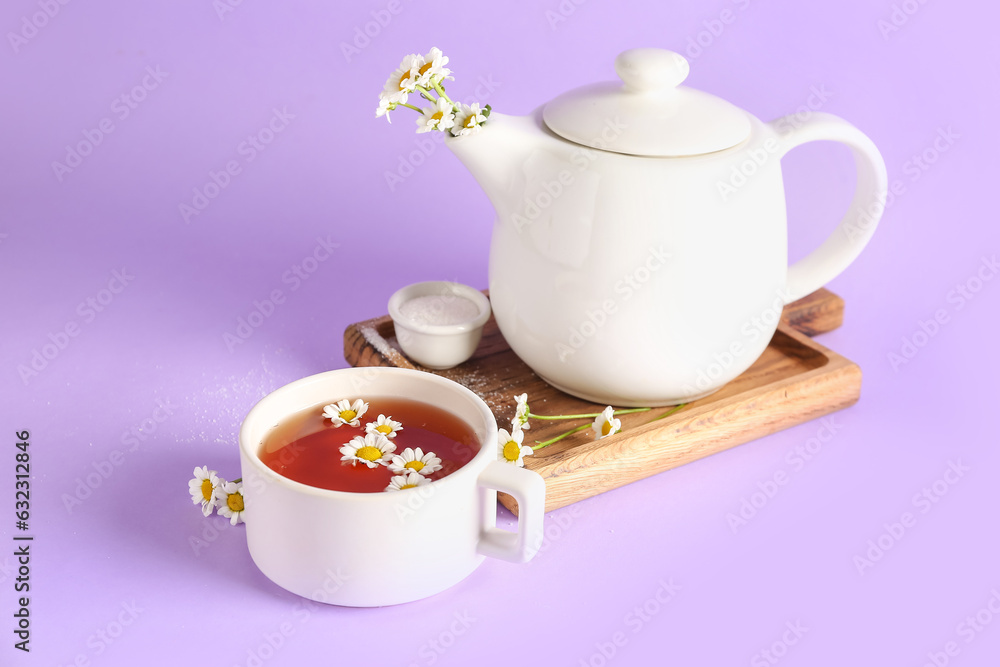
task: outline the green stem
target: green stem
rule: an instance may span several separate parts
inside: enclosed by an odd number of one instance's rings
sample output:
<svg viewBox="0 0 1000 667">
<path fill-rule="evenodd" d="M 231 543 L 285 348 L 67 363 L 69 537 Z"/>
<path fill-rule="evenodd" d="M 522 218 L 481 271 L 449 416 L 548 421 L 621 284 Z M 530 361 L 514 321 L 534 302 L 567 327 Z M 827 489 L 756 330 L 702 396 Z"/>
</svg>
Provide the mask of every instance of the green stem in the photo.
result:
<svg viewBox="0 0 1000 667">
<path fill-rule="evenodd" d="M 242 477 L 231 481 L 233 482 L 231 483 L 237 483 L 242 482 Z"/>
<path fill-rule="evenodd" d="M 455 104 L 446 93 L 440 81 L 438 81 L 433 83 L 433 87 L 440 96 L 453 106 L 457 106 Z"/>
<path fill-rule="evenodd" d="M 591 424 L 586 424 L 570 430 L 556 437 L 532 446 L 532 450 L 535 451 L 548 446 L 582 430 L 589 428 Z"/>
<path fill-rule="evenodd" d="M 580 419 L 581 418 L 596 418 L 603 413 L 595 413 L 568 415 L 555 415 L 553 416 L 539 415 L 529 412 L 527 416 L 531 418 L 546 420 Z M 623 410 L 615 410 L 615 415 L 620 415 L 644 412 L 652 409 L 651 408 L 639 408 Z"/>
<path fill-rule="evenodd" d="M 437 100 L 435 97 L 433 97 L 427 89 L 419 85 L 415 87 L 424 98 L 431 102 L 436 104 Z"/>
<path fill-rule="evenodd" d="M 401 102 L 397 104 L 414 110 L 422 114 L 423 114 L 423 109 L 421 109 L 421 108 L 408 103 L 402 102 Z"/>
<path fill-rule="evenodd" d="M 653 419 L 653 421 L 659 420 L 674 414 L 686 406 L 686 402 L 685 404 L 681 404 L 676 406 L 665 413 Z"/>
</svg>

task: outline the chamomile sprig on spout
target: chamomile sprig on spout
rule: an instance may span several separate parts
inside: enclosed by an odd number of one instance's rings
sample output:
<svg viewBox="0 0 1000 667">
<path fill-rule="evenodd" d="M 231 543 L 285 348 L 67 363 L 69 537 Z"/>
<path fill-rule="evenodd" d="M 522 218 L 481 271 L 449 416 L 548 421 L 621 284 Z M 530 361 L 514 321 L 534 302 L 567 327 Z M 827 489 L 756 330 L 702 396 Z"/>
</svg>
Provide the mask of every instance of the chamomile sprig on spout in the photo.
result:
<svg viewBox="0 0 1000 667">
<path fill-rule="evenodd" d="M 478 103 L 471 104 L 457 103 L 448 96 L 444 86 L 444 80 L 454 80 L 447 65 L 450 59 L 434 46 L 426 55 L 410 54 L 404 57 L 400 65 L 388 78 L 379 97 L 379 104 L 376 110 L 376 117 L 384 116 L 391 123 L 390 112 L 401 106 L 414 110 L 421 115 L 416 120 L 418 133 L 437 131 L 447 132 L 453 136 L 464 136 L 478 132 L 487 121 L 491 111 L 490 105 L 480 108 Z M 427 108 L 411 103 L 414 93 L 432 106 Z"/>
</svg>

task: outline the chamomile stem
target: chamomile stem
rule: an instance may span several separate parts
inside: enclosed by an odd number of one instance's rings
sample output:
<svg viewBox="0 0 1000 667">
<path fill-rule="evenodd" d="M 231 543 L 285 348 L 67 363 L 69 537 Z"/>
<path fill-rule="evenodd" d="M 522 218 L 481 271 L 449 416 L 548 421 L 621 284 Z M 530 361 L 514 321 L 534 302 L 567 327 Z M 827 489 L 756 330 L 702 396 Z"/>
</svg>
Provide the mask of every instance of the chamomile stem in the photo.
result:
<svg viewBox="0 0 1000 667">
<path fill-rule="evenodd" d="M 242 482 L 242 478 L 238 478 L 234 480 L 232 480 L 233 483 L 237 483 Z"/>
<path fill-rule="evenodd" d="M 440 82 L 434 82 L 433 86 L 440 96 L 453 106 L 455 106 L 455 104 L 446 93 L 443 87 Z"/>
<path fill-rule="evenodd" d="M 556 437 L 532 446 L 532 450 L 535 451 L 548 446 L 582 430 L 589 428 L 589 423 L 570 430 Z"/>
<path fill-rule="evenodd" d="M 437 100 L 435 97 L 433 97 L 427 89 L 419 85 L 415 87 L 424 98 L 431 102 L 436 104 Z"/>
<path fill-rule="evenodd" d="M 412 109 L 422 114 L 423 110 L 420 108 L 411 104 L 403 102 L 400 102 L 399 105 L 402 106 Z"/>
<path fill-rule="evenodd" d="M 551 416 L 539 415 L 529 412 L 527 416 L 530 418 L 545 420 L 562 420 L 567 419 L 596 418 L 603 413 L 595 413 L 568 415 L 557 415 Z M 616 410 L 614 414 L 618 415 L 629 414 L 649 411 L 652 408 L 640 408 L 621 410 Z"/>
<path fill-rule="evenodd" d="M 686 402 L 685 404 L 681 404 L 676 406 L 665 413 L 653 419 L 653 421 L 659 420 L 674 414 L 686 406 Z"/>
</svg>

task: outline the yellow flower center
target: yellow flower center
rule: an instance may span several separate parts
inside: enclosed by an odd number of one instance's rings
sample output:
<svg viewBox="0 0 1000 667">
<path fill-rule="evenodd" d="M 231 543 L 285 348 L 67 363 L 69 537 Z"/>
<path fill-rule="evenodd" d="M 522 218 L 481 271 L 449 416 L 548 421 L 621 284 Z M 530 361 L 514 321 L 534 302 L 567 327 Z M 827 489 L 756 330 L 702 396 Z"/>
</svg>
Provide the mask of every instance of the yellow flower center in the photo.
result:
<svg viewBox="0 0 1000 667">
<path fill-rule="evenodd" d="M 408 468 L 418 472 L 426 466 L 422 461 L 416 460 L 408 462 L 403 467 Z"/>
<path fill-rule="evenodd" d="M 383 454 L 378 448 L 366 445 L 358 449 L 356 453 L 356 457 L 369 461 L 376 461 L 381 459 Z"/>
<path fill-rule="evenodd" d="M 347 422 L 353 421 L 357 417 L 357 413 L 353 410 L 349 409 L 348 410 L 344 410 L 339 413 L 339 417 L 344 421 Z"/>
<path fill-rule="evenodd" d="M 405 89 L 405 81 L 410 78 L 410 71 L 408 70 L 401 76 L 398 87 L 401 92 Z"/>
<path fill-rule="evenodd" d="M 375 430 L 383 434 L 390 434 L 393 430 L 391 426 L 387 424 L 383 424 L 376 427 Z"/>
<path fill-rule="evenodd" d="M 235 512 L 242 512 L 244 509 L 244 504 L 242 495 L 238 492 L 229 495 L 226 502 L 229 509 Z"/>
<path fill-rule="evenodd" d="M 512 440 L 506 443 L 503 448 L 503 457 L 510 463 L 518 460 L 520 453 L 520 447 L 516 441 Z"/>
<path fill-rule="evenodd" d="M 471 128 L 475 127 L 476 121 L 476 114 L 470 114 L 467 118 L 464 124 L 464 128 Z"/>
<path fill-rule="evenodd" d="M 439 111 L 437 112 L 431 116 L 431 120 L 434 121 L 440 121 L 443 117 L 443 112 Z"/>
<path fill-rule="evenodd" d="M 201 490 L 203 497 L 205 501 L 211 501 L 213 494 L 213 487 L 210 479 L 204 479 L 201 485 Z"/>
<path fill-rule="evenodd" d="M 613 427 L 612 421 L 606 420 L 602 426 L 602 435 L 605 436 L 609 435 Z"/>
<path fill-rule="evenodd" d="M 422 76 L 423 75 L 433 66 L 433 62 L 428 62 L 419 68 L 418 73 L 418 74 Z"/>
<path fill-rule="evenodd" d="M 400 490 L 411 488 L 414 488 L 418 485 L 414 484 L 404 484 L 406 485 L 399 486 Z"/>
</svg>

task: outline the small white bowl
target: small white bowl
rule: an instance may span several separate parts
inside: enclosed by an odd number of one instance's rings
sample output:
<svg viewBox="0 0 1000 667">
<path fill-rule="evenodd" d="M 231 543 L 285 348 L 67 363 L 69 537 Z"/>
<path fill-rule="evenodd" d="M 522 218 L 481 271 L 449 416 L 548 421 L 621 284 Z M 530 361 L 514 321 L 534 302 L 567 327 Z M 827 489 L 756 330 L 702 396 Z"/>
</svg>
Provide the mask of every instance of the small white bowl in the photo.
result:
<svg viewBox="0 0 1000 667">
<path fill-rule="evenodd" d="M 388 303 L 388 311 L 394 323 L 397 340 L 404 353 L 412 360 L 425 367 L 436 370 L 451 368 L 469 359 L 474 353 L 482 335 L 482 330 L 491 313 L 489 300 L 482 292 L 464 284 L 444 281 L 429 281 L 409 285 L 394 293 Z M 459 322 L 448 322 L 459 312 L 446 310 L 458 298 L 469 300 L 478 311 Z M 431 304 L 425 303 L 420 311 L 407 313 L 404 305 L 421 297 L 442 297 Z M 432 306 L 440 304 L 436 313 Z"/>
</svg>

